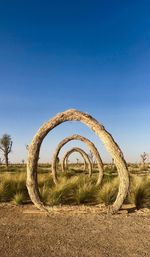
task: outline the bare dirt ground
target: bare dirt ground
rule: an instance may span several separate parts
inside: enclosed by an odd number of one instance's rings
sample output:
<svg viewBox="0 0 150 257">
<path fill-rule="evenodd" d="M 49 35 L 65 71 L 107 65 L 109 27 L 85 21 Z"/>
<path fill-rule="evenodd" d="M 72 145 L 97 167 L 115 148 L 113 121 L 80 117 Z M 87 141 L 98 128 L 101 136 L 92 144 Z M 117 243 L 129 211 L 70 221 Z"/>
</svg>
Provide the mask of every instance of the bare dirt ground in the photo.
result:
<svg viewBox="0 0 150 257">
<path fill-rule="evenodd" d="M 18 256 L 31 257 L 87 257 L 150 257 L 150 211 L 146 209 L 131 213 L 124 211 L 116 215 L 104 214 L 95 207 L 88 208 L 82 207 L 76 207 L 70 208 L 66 207 L 62 208 L 55 208 L 49 217 L 38 211 L 31 205 L 26 205 L 22 207 L 19 207 L 8 204 L 0 204 L 0 257 L 14 257 Z"/>
</svg>

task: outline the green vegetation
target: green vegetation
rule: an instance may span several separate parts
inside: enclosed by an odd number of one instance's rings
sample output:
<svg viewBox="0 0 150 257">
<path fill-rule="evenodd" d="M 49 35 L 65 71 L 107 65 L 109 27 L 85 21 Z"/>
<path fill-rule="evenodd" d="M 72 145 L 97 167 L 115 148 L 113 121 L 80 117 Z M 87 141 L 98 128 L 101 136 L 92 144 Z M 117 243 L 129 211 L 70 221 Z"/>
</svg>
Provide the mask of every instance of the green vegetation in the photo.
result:
<svg viewBox="0 0 150 257">
<path fill-rule="evenodd" d="M 0 138 L 0 150 L 3 154 L 5 162 L 6 167 L 8 167 L 9 161 L 8 157 L 10 153 L 12 150 L 12 143 L 13 143 L 11 139 L 11 136 L 7 134 L 5 134 L 1 137 L 3 138 Z"/>
<path fill-rule="evenodd" d="M 15 194 L 21 192 L 26 196 L 28 195 L 26 186 L 25 182 L 26 178 L 26 173 L 2 173 L 0 177 L 0 201 L 6 202 L 10 201 L 14 198 Z"/>
<path fill-rule="evenodd" d="M 98 189 L 92 182 L 93 181 L 86 181 L 84 178 L 82 182 L 77 185 L 77 188 L 75 194 L 75 199 L 78 204 L 83 203 L 92 203 L 92 202 L 96 203 L 96 197 Z"/>
<path fill-rule="evenodd" d="M 101 188 L 98 192 L 97 197 L 97 201 L 100 203 L 105 203 L 107 205 L 112 204 L 115 200 L 118 192 L 119 182 L 118 178 L 116 178 L 114 179 L 109 181 L 103 184 Z"/>
<path fill-rule="evenodd" d="M 43 201 L 47 204 L 51 206 L 55 205 L 70 204 L 99 204 L 103 203 L 106 205 L 112 204 L 115 200 L 118 192 L 119 180 L 116 173 L 115 169 L 111 170 L 110 166 L 105 169 L 103 181 L 101 186 L 96 186 L 97 175 L 96 168 L 94 173 L 90 179 L 87 174 L 82 171 L 81 170 L 77 171 L 72 168 L 64 174 L 60 173 L 58 177 L 59 181 L 58 185 L 54 185 L 52 177 L 49 171 L 51 167 L 47 165 L 43 166 L 41 164 L 38 170 L 38 182 L 40 194 Z M 7 171 L 5 167 L 1 165 L 0 168 L 0 202 L 12 202 L 16 204 L 24 204 L 30 200 L 28 194 L 26 186 L 26 169 L 25 165 L 21 165 L 11 165 Z M 128 198 L 124 201 L 135 205 L 137 209 L 141 208 L 146 207 L 150 208 L 150 180 L 148 176 L 143 176 L 131 175 L 130 182 L 130 188 Z"/>
<path fill-rule="evenodd" d="M 15 203 L 17 205 L 23 204 L 23 203 L 25 199 L 25 195 L 21 192 L 19 192 L 15 194 L 13 198 L 13 203 Z"/>
<path fill-rule="evenodd" d="M 150 208 L 150 178 L 142 178 L 137 176 L 133 176 L 131 179 L 131 184 L 128 198 L 130 203 L 136 204 L 135 205 L 138 210 L 139 209 L 145 207 L 146 207 Z"/>
</svg>

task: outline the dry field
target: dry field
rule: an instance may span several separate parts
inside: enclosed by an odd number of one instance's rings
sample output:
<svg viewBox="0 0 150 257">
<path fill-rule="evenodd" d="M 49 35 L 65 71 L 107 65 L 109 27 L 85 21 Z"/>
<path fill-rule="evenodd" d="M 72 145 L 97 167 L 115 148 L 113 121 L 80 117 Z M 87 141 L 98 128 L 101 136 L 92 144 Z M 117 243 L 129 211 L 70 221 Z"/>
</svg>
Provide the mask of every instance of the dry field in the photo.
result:
<svg viewBox="0 0 150 257">
<path fill-rule="evenodd" d="M 112 215 L 105 214 L 95 207 L 88 208 L 84 207 L 64 208 L 55 208 L 49 217 L 35 209 L 32 205 L 16 206 L 9 204 L 0 204 L 0 256 L 5 257 L 13 257 L 17 256 L 22 257 L 28 256 L 37 257 L 90 257 L 107 257 L 111 256 L 116 257 L 150 257 L 150 242 L 149 238 L 150 230 L 150 211 L 147 209 L 131 212 L 123 211 L 118 214 L 112 216 Z"/>
</svg>

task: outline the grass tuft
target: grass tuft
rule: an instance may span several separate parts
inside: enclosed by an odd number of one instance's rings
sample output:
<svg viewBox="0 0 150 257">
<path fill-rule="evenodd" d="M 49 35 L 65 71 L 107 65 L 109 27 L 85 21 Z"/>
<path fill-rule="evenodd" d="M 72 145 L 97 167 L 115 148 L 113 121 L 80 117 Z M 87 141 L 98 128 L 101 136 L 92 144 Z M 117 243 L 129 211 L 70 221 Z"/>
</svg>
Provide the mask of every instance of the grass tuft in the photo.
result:
<svg viewBox="0 0 150 257">
<path fill-rule="evenodd" d="M 75 199 L 77 203 L 77 204 L 84 203 L 90 203 L 95 202 L 96 199 L 97 187 L 95 186 L 91 183 L 86 183 L 81 186 L 81 185 L 80 183 L 75 192 Z"/>
<path fill-rule="evenodd" d="M 115 201 L 118 191 L 119 184 L 118 179 L 119 178 L 116 178 L 112 180 L 112 181 L 104 183 L 99 191 L 98 190 L 97 197 L 97 202 L 100 203 L 105 203 L 105 205 L 109 205 L 113 203 Z"/>
<path fill-rule="evenodd" d="M 19 205 L 23 204 L 24 200 L 25 200 L 25 196 L 24 196 L 23 192 L 19 192 L 15 194 L 12 201 L 14 203 L 17 205 Z"/>
<path fill-rule="evenodd" d="M 43 202 L 46 203 L 48 202 L 49 194 L 50 189 L 49 189 L 48 185 L 44 184 L 44 186 L 39 188 L 40 195 Z"/>
<path fill-rule="evenodd" d="M 76 177 L 75 177 L 68 179 L 64 177 L 62 177 L 59 181 L 59 182 L 56 186 L 52 187 L 50 191 L 48 203 L 51 205 L 65 204 L 69 203 L 73 203 L 74 201 L 74 194 L 77 183 L 78 178 Z"/>
<path fill-rule="evenodd" d="M 131 179 L 130 189 L 128 197 L 129 202 L 135 205 L 137 209 L 144 208 L 150 208 L 150 179 L 146 178 L 136 177 L 138 176 L 133 176 Z"/>
<path fill-rule="evenodd" d="M 63 174 L 58 172 L 58 185 L 54 184 L 52 177 L 44 168 L 42 172 L 38 173 L 38 184 L 41 197 L 44 203 L 51 205 L 68 204 L 77 204 L 88 203 L 92 204 L 99 203 L 105 203 L 105 205 L 112 204 L 115 200 L 118 192 L 119 182 L 116 174 L 109 169 L 105 169 L 105 174 L 101 186 L 96 186 L 97 177 L 97 173 L 94 173 L 90 179 L 84 172 L 78 174 L 73 168 Z M 12 169 L 19 169 L 19 172 L 8 172 L 2 171 L 0 174 L 0 202 L 5 202 L 12 201 L 17 204 L 21 204 L 30 199 L 29 198 L 26 186 L 26 172 L 20 171 L 21 167 L 19 166 L 13 166 Z M 140 176 L 136 175 L 131 175 L 130 184 L 130 188 L 128 196 L 124 203 L 128 202 L 129 203 L 135 204 L 137 209 L 145 207 L 150 208 L 150 180 L 148 176 L 144 178 Z"/>
</svg>

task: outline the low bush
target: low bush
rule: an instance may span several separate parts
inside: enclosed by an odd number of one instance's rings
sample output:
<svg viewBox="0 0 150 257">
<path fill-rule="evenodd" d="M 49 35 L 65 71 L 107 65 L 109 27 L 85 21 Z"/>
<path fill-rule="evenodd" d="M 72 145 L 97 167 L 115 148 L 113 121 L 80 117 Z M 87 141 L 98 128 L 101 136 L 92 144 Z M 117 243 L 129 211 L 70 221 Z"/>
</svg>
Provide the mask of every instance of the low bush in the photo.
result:
<svg viewBox="0 0 150 257">
<path fill-rule="evenodd" d="M 20 205 L 23 204 L 24 200 L 25 200 L 25 196 L 24 196 L 23 192 L 20 192 L 16 193 L 13 197 L 12 202 L 16 204 L 16 205 Z"/>
<path fill-rule="evenodd" d="M 109 205 L 111 204 L 115 201 L 118 191 L 119 183 L 118 178 L 116 178 L 114 179 L 109 182 L 104 183 L 100 189 L 97 194 L 97 202 L 100 203 L 105 203 L 105 205 Z"/>
<path fill-rule="evenodd" d="M 129 202 L 135 205 L 137 209 L 143 208 L 145 207 L 150 208 L 150 179 L 146 178 L 144 178 L 136 176 L 132 176 L 130 182 L 130 188 L 129 192 L 128 197 Z"/>
<path fill-rule="evenodd" d="M 104 175 L 101 186 L 96 186 L 97 176 L 99 174 L 93 174 L 91 178 L 90 178 L 82 172 L 81 174 L 77 174 L 74 170 L 70 170 L 63 174 L 62 172 L 58 172 L 58 185 L 54 184 L 52 177 L 49 173 L 38 173 L 38 183 L 40 195 L 43 202 L 52 206 L 60 204 L 82 204 L 80 203 L 91 204 L 103 203 L 106 205 L 112 204 L 115 200 L 118 192 L 119 182 L 118 177 L 110 172 Z M 28 192 L 26 186 L 26 172 L 18 172 L 14 173 L 2 172 L 0 175 L 0 201 L 5 202 L 12 201 L 17 204 L 21 204 L 29 200 Z M 150 208 L 150 180 L 147 176 L 145 178 L 131 174 L 129 194 L 124 203 L 131 203 L 135 205 L 137 209 L 145 207 Z"/>
</svg>

